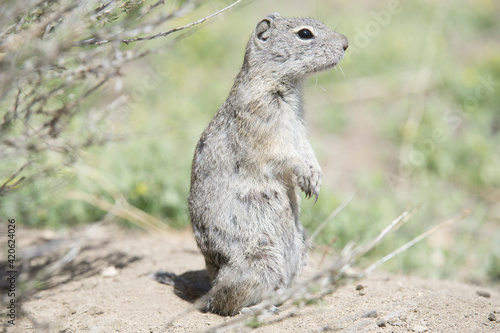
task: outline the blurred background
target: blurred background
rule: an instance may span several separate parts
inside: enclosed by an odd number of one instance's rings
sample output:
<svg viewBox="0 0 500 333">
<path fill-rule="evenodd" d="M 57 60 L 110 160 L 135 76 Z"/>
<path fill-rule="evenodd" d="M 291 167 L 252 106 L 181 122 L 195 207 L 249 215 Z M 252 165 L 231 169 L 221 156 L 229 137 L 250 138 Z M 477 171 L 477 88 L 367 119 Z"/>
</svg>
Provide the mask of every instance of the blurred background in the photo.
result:
<svg viewBox="0 0 500 333">
<path fill-rule="evenodd" d="M 350 196 L 355 196 L 317 239 L 320 252 L 334 253 L 351 241 L 361 242 L 372 238 L 404 211 L 418 209 L 412 219 L 385 240 L 359 264 L 366 265 L 388 253 L 435 225 L 468 209 L 471 213 L 468 217 L 438 232 L 383 266 L 385 270 L 428 277 L 453 278 L 475 282 L 498 282 L 500 278 L 500 29 L 500 2 L 494 0 L 392 1 L 339 1 L 327 0 L 305 1 L 241 1 L 238 6 L 196 28 L 159 52 L 124 65 L 120 73 L 86 101 L 83 107 L 97 110 L 123 94 L 128 96 L 126 104 L 98 123 L 100 127 L 120 136 L 119 140 L 83 150 L 75 163 L 43 178 L 25 183 L 17 189 L 0 198 L 0 216 L 16 219 L 19 224 L 40 228 L 66 228 L 110 218 L 110 211 L 81 200 L 82 193 L 112 204 L 114 196 L 107 189 L 114 187 L 133 206 L 176 228 L 188 228 L 187 203 L 192 155 L 200 135 L 226 97 L 241 66 L 246 44 L 257 22 L 272 11 L 285 16 L 306 16 L 315 18 L 348 37 L 350 45 L 340 66 L 310 78 L 305 89 L 305 107 L 310 139 L 323 170 L 324 179 L 318 204 L 304 200 L 302 206 L 302 222 L 310 233 Z M 229 1 L 207 1 L 191 13 L 169 22 L 172 28 L 204 17 L 228 5 Z M 175 36 L 151 40 L 148 45 L 162 46 L 174 41 Z M 11 161 L 0 161 L 3 179 L 14 168 Z M 83 115 L 74 119 L 71 126 L 77 128 L 90 119 Z M 136 228 L 128 219 L 113 217 L 125 227 Z M 43 163 L 51 163 L 51 156 L 46 156 Z"/>
</svg>

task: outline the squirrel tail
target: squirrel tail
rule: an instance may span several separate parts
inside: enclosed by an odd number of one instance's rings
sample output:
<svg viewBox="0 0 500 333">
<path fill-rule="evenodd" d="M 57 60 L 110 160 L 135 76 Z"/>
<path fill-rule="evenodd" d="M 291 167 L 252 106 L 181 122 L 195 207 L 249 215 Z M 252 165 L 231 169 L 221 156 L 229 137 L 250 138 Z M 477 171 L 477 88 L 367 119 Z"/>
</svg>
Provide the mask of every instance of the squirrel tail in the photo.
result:
<svg viewBox="0 0 500 333">
<path fill-rule="evenodd" d="M 170 272 L 160 271 L 152 273 L 151 277 L 158 282 L 174 286 L 174 293 L 180 298 L 192 303 L 207 293 L 211 287 L 210 279 L 206 270 L 202 270 L 198 271 L 189 271 L 179 275 Z"/>
</svg>

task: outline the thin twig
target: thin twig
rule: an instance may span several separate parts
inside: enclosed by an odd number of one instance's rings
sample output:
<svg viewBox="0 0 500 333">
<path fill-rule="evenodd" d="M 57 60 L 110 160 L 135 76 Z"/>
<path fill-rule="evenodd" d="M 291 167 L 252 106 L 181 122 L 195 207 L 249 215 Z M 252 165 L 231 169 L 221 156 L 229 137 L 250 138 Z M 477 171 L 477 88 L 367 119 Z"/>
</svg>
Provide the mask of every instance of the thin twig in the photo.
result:
<svg viewBox="0 0 500 333">
<path fill-rule="evenodd" d="M 184 7 L 189 4 L 190 6 L 192 2 L 186 1 L 188 2 L 184 3 L 182 7 L 178 9 L 173 11 L 163 18 L 160 22 L 161 23 L 165 22 L 166 21 L 177 16 L 182 12 Z M 164 0 L 159 0 L 154 4 L 149 6 L 147 10 L 143 13 L 141 15 L 137 20 L 141 19 L 150 13 L 153 9 L 157 7 L 158 6 L 163 5 L 167 2 Z"/>
<path fill-rule="evenodd" d="M 102 210 L 124 219 L 140 227 L 153 233 L 159 233 L 161 234 L 169 231 L 167 224 L 131 205 L 127 202 L 123 201 L 118 204 L 113 204 L 87 193 L 79 192 L 68 192 L 68 199 L 86 202 Z"/>
<path fill-rule="evenodd" d="M 2 196 L 4 192 L 11 189 L 20 184 L 20 182 L 24 180 L 25 178 L 26 177 L 22 177 L 17 180 L 13 183 L 9 185 L 25 168 L 30 164 L 26 163 L 12 175 L 4 182 L 0 188 L 0 196 Z"/>
<path fill-rule="evenodd" d="M 335 236 L 331 238 L 331 239 L 325 247 L 321 258 L 317 266 L 320 267 L 322 267 L 323 263 L 328 255 L 329 251 L 330 252 L 332 244 L 336 242 L 339 239 Z"/>
<path fill-rule="evenodd" d="M 377 261 L 366 269 L 365 269 L 362 275 L 363 277 L 369 274 L 379 266 L 395 257 L 397 255 L 405 251 L 417 243 L 426 238 L 438 230 L 444 227 L 461 220 L 462 220 L 471 214 L 469 210 L 464 210 L 461 215 L 457 216 L 458 217 L 451 218 L 439 224 L 416 237 L 412 240 L 408 242 L 396 250 L 385 256 L 381 259 Z"/>
<path fill-rule="evenodd" d="M 348 205 L 353 198 L 354 198 L 355 194 L 352 194 L 345 200 L 320 224 L 309 238 L 308 242 L 309 246 L 311 245 L 322 230 Z"/>
<path fill-rule="evenodd" d="M 402 224 L 410 219 L 416 212 L 416 208 L 410 213 L 407 211 L 404 212 L 389 224 L 378 236 L 368 243 L 358 247 L 358 248 L 354 249 L 354 254 L 359 257 L 365 254 L 378 245 L 382 240 L 382 239 L 386 237 L 388 233 L 399 228 Z"/>
<path fill-rule="evenodd" d="M 144 229 L 150 231 L 163 233 L 171 230 L 169 227 L 167 222 L 163 222 L 155 217 L 139 209 L 128 203 L 125 197 L 115 185 L 113 184 L 96 169 L 88 167 L 79 168 L 80 173 L 84 173 L 93 180 L 94 184 L 98 184 L 104 191 L 112 197 L 115 203 L 114 204 L 87 193 L 79 192 L 69 192 L 69 198 L 73 200 L 77 200 L 86 202 L 100 209 L 129 221 Z"/>
<path fill-rule="evenodd" d="M 164 37 L 172 33 L 186 29 L 202 23 L 228 10 L 236 5 L 243 0 L 237 0 L 230 5 L 212 14 L 201 19 L 187 24 L 180 27 L 175 28 L 165 32 L 156 34 L 151 36 L 143 37 L 135 37 L 135 38 L 120 40 L 124 43 L 128 45 L 129 43 L 139 41 L 150 40 L 155 39 L 160 37 Z"/>
<path fill-rule="evenodd" d="M 414 148 L 417 137 L 426 108 L 426 96 L 425 91 L 422 87 L 428 87 L 433 75 L 436 71 L 432 69 L 435 66 L 439 48 L 435 45 L 441 40 L 435 37 L 437 31 L 441 31 L 446 21 L 450 8 L 451 0 L 441 0 L 441 4 L 436 7 L 427 31 L 427 35 L 425 39 L 426 43 L 422 50 L 422 56 L 420 68 L 417 73 L 412 85 L 410 108 L 408 116 L 404 126 L 404 130 L 403 141 L 400 150 L 400 160 L 405 161 L 408 157 Z"/>
</svg>

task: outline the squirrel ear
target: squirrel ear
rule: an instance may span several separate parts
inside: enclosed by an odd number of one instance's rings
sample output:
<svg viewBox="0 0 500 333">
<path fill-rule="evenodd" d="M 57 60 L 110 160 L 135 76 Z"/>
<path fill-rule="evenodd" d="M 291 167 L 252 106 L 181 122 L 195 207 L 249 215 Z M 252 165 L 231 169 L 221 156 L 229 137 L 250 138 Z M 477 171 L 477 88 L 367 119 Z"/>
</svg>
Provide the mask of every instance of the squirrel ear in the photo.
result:
<svg viewBox="0 0 500 333">
<path fill-rule="evenodd" d="M 255 31 L 255 35 L 259 42 L 266 42 L 269 37 L 270 37 L 270 31 L 272 26 L 273 28 L 273 22 L 271 18 L 267 17 L 266 17 L 257 24 Z"/>
<path fill-rule="evenodd" d="M 268 18 L 275 20 L 280 19 L 281 17 L 279 13 L 275 12 L 268 14 L 267 17 Z"/>
</svg>

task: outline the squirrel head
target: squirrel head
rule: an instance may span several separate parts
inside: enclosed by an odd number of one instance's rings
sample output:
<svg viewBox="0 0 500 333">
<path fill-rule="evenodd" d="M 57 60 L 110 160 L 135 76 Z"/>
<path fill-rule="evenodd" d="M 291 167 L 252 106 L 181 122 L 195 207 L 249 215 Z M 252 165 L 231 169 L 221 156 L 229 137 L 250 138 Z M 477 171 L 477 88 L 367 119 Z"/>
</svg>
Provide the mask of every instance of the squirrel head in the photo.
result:
<svg viewBox="0 0 500 333">
<path fill-rule="evenodd" d="M 346 37 L 330 29 L 318 20 L 307 18 L 283 18 L 277 13 L 271 13 L 258 23 L 248 43 L 245 58 L 246 65 L 255 73 L 261 72 L 264 76 L 271 75 L 277 79 L 294 81 L 302 79 L 314 73 L 332 68 L 344 57 L 344 53 L 348 46 L 348 41 Z"/>
</svg>

